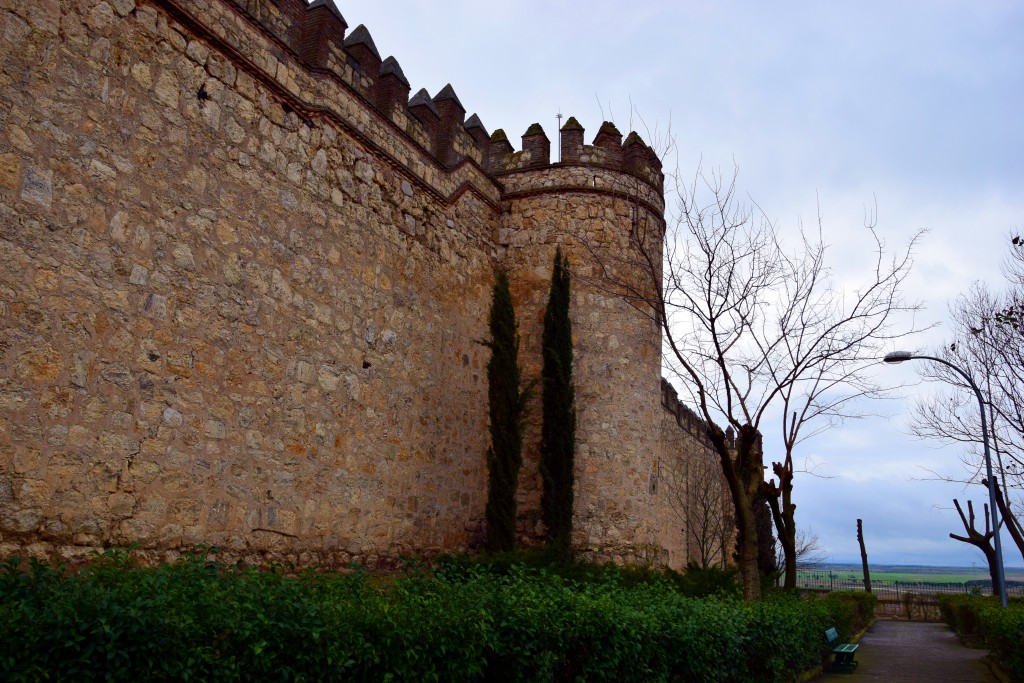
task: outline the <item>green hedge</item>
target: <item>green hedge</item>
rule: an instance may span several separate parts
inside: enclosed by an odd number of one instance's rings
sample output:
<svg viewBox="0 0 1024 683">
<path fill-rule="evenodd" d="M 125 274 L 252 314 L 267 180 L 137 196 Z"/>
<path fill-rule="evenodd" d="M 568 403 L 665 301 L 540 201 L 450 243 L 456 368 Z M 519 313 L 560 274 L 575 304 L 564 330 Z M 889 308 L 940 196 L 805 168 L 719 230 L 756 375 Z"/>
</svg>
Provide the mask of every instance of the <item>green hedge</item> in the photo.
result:
<svg viewBox="0 0 1024 683">
<path fill-rule="evenodd" d="M 305 572 L 296 576 L 219 565 L 196 555 L 156 569 L 135 567 L 124 552 L 111 552 L 75 575 L 37 562 L 25 569 L 8 560 L 0 574 L 0 681 L 40 680 L 521 681 L 780 681 L 820 664 L 825 653 L 823 632 L 828 626 L 852 624 L 855 611 L 849 599 L 801 600 L 788 595 L 752 605 L 730 598 L 698 599 L 682 596 L 669 579 L 628 582 L 616 571 L 581 582 L 514 565 L 502 576 L 473 568 L 450 574 L 418 572 L 383 583 L 363 575 Z"/>
<path fill-rule="evenodd" d="M 988 649 L 1014 681 L 1024 681 L 1024 598 L 1011 598 L 1008 608 L 1003 609 L 996 596 L 949 595 L 939 597 L 940 609 L 945 620 L 967 643 Z"/>
<path fill-rule="evenodd" d="M 833 605 L 830 609 L 836 617 L 836 626 L 843 638 L 847 638 L 866 629 L 874 619 L 875 609 L 877 605 L 877 598 L 872 594 L 861 591 L 835 591 L 827 594 L 823 599 Z"/>
</svg>

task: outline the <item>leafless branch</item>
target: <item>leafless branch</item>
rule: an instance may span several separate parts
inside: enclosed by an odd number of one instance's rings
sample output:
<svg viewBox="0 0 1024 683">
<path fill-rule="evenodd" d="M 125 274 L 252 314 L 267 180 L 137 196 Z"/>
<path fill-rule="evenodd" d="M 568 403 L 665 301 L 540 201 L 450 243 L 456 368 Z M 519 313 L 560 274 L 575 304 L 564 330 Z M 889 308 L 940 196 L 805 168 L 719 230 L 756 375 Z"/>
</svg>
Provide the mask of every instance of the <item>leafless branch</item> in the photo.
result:
<svg viewBox="0 0 1024 683">
<path fill-rule="evenodd" d="M 884 397 L 891 391 L 874 383 L 869 370 L 892 344 L 921 330 L 912 315 L 920 309 L 919 302 L 905 300 L 901 294 L 912 265 L 912 254 L 921 234 L 915 236 L 903 251 L 889 252 L 876 228 L 876 208 L 867 216 L 864 235 L 874 257 L 869 276 L 853 291 L 840 289 L 828 265 L 820 211 L 814 230 L 802 230 L 795 249 L 784 246 L 778 227 L 756 203 L 740 198 L 735 165 L 731 172 L 699 168 L 685 183 L 677 175 L 670 192 L 674 196 L 675 214 L 665 227 L 634 221 L 627 252 L 613 253 L 597 244 L 588 247 L 599 266 L 594 276 L 663 328 L 666 369 L 680 380 L 679 388 L 708 426 L 708 437 L 715 446 L 735 507 L 746 596 L 757 546 L 746 545 L 753 534 L 752 501 L 763 485 L 780 498 L 777 520 L 782 520 L 779 536 L 791 552 L 796 538 L 791 493 L 794 479 L 793 454 L 798 443 L 845 421 L 865 416 L 862 399 Z M 780 409 L 784 451 L 772 469 L 777 479 L 763 482 L 761 436 L 765 415 Z M 787 583 L 795 581 L 795 564 L 787 563 Z M 729 442 L 726 427 L 734 431 L 736 442 Z"/>
</svg>

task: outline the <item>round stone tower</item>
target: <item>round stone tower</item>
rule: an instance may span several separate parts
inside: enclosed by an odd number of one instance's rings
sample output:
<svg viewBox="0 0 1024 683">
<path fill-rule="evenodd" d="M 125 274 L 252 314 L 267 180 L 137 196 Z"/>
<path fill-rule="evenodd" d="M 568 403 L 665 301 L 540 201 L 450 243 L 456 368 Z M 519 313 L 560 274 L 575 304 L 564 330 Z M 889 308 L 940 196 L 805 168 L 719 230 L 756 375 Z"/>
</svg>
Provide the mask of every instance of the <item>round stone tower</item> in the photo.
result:
<svg viewBox="0 0 1024 683">
<path fill-rule="evenodd" d="M 572 275 L 571 310 L 575 356 L 574 372 L 578 415 L 573 546 L 586 558 L 667 563 L 667 552 L 652 521 L 656 519 L 659 442 L 660 331 L 652 306 L 660 279 L 664 222 L 663 176 L 657 156 L 634 132 L 624 141 L 613 123 L 603 124 L 592 145 L 583 145 L 584 128 L 571 117 L 560 131 L 561 161 L 549 163 L 550 141 L 537 123 L 523 135 L 523 151 L 514 153 L 501 130 L 492 135 L 489 172 L 503 185 L 503 213 L 499 235 L 516 302 L 522 342 L 521 356 L 527 376 L 540 377 L 542 325 L 556 245 L 568 256 Z M 540 407 L 538 402 L 530 422 L 520 486 L 522 532 L 529 535 L 542 531 L 538 523 L 542 486 L 538 472 Z"/>
</svg>

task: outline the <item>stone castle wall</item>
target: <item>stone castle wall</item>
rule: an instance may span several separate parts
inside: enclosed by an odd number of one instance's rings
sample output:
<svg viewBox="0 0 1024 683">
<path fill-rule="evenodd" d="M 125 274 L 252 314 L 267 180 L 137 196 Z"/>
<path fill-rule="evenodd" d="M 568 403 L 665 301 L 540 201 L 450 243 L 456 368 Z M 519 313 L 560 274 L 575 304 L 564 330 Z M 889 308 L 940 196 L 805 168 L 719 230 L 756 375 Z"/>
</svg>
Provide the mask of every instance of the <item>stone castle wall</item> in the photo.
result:
<svg viewBox="0 0 1024 683">
<path fill-rule="evenodd" d="M 703 566 L 724 566 L 732 562 L 732 548 L 735 542 L 735 524 L 733 520 L 731 496 L 721 471 L 719 457 L 707 439 L 705 425 L 697 415 L 678 399 L 677 392 L 668 382 L 663 380 L 660 434 L 661 455 L 656 483 L 658 494 L 666 503 L 659 510 L 657 525 L 662 534 L 659 542 L 670 549 L 669 566 L 681 566 L 691 561 Z"/>
<path fill-rule="evenodd" d="M 681 537 L 664 529 L 666 503 L 651 482 L 668 454 L 660 435 L 659 332 L 652 320 L 594 285 L 593 244 L 621 245 L 632 221 L 661 224 L 660 166 L 648 147 L 606 125 L 589 146 L 574 119 L 561 131 L 562 164 L 550 164 L 550 145 L 539 126 L 531 127 L 517 153 L 499 130 L 490 137 L 477 117 L 468 118 L 450 85 L 434 97 L 411 90 L 395 59 L 381 59 L 365 27 L 351 31 L 330 1 L 132 0 L 0 0 L 3 66 L 0 96 L 0 554 L 23 550 L 73 559 L 96 547 L 137 543 L 157 561 L 198 542 L 254 563 L 274 559 L 329 565 L 471 546 L 479 539 L 486 494 L 486 350 L 483 346 L 494 268 L 507 267 L 512 275 L 528 370 L 539 366 L 539 330 L 555 244 L 563 244 L 573 262 L 580 437 L 575 545 L 592 556 L 676 564 L 687 555 Z M 523 538 L 536 537 L 539 500 L 535 438 L 528 448 L 521 495 Z"/>
</svg>

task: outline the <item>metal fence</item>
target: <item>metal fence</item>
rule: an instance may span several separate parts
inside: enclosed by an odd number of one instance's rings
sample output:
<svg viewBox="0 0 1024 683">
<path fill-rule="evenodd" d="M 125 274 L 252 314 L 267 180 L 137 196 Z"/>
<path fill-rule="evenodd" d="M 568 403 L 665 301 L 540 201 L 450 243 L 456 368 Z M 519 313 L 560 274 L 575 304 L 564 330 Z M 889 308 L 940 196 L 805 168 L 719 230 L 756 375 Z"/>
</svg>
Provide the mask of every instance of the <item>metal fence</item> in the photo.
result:
<svg viewBox="0 0 1024 683">
<path fill-rule="evenodd" d="M 943 583 L 885 580 L 876 580 L 872 579 L 872 592 L 880 598 L 894 598 L 898 600 L 902 594 L 971 594 L 992 595 L 992 589 L 989 582 L 952 583 Z M 841 574 L 830 571 L 817 571 L 813 572 L 799 572 L 796 585 L 801 588 L 832 591 L 841 590 L 864 590 L 862 578 L 852 578 L 847 574 Z M 1008 584 L 1006 594 L 1019 596 L 1024 595 L 1024 585 Z"/>
</svg>

